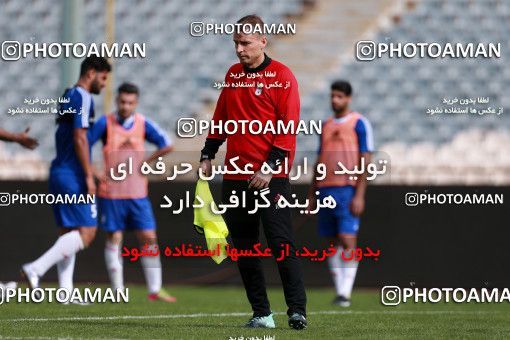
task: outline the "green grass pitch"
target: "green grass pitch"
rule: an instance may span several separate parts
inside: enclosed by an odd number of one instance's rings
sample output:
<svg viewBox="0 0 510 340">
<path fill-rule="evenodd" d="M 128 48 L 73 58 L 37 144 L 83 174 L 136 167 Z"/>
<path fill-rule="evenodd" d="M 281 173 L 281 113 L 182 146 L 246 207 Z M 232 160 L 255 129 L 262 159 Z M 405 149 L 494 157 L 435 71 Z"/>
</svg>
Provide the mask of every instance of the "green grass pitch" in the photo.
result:
<svg viewBox="0 0 510 340">
<path fill-rule="evenodd" d="M 178 303 L 148 302 L 144 286 L 130 286 L 129 303 L 121 304 L 95 304 L 87 306 L 61 305 L 57 303 L 21 304 L 12 303 L 0 305 L 0 338 L 19 337 L 43 338 L 128 338 L 165 339 L 220 339 L 257 337 L 261 340 L 268 336 L 278 339 L 329 339 L 362 338 L 384 339 L 407 338 L 441 339 L 462 338 L 507 338 L 510 333 L 510 304 L 466 304 L 444 303 L 435 304 L 409 303 L 395 307 L 383 306 L 380 301 L 380 293 L 376 290 L 354 290 L 353 304 L 349 309 L 330 305 L 334 294 L 332 289 L 308 288 L 308 329 L 300 331 L 292 330 L 287 325 L 286 309 L 281 288 L 269 288 L 269 295 L 275 315 L 276 329 L 247 329 L 242 327 L 251 314 L 243 288 L 230 286 L 194 287 L 187 286 L 169 287 L 168 291 L 178 298 Z"/>
</svg>

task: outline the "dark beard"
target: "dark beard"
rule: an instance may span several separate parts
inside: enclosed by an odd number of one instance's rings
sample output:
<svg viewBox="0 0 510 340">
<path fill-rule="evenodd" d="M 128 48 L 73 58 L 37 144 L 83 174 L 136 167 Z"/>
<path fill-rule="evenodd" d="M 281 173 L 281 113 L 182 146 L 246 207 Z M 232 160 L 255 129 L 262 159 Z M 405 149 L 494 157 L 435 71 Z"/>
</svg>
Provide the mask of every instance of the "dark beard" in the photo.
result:
<svg viewBox="0 0 510 340">
<path fill-rule="evenodd" d="M 337 109 L 336 110 L 334 106 L 332 106 L 332 109 L 335 114 L 339 114 L 343 112 L 343 110 L 344 112 L 346 108 L 345 106 L 341 108 Z"/>
<path fill-rule="evenodd" d="M 96 95 L 100 93 L 100 89 L 97 83 L 98 82 L 92 82 L 91 86 L 90 87 L 90 93 L 95 94 L 96 94 Z"/>
</svg>

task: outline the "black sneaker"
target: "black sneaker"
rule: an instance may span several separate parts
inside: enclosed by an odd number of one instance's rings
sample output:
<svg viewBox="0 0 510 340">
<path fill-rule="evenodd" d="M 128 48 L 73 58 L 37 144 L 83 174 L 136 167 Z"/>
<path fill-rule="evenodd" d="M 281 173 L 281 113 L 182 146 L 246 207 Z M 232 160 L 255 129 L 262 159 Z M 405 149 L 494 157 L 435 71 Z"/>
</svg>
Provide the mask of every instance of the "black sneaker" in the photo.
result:
<svg viewBox="0 0 510 340">
<path fill-rule="evenodd" d="M 306 318 L 302 315 L 298 313 L 293 313 L 289 318 L 288 323 L 290 327 L 297 330 L 301 330 L 306 328 L 307 326 L 307 322 Z"/>
<path fill-rule="evenodd" d="M 351 303 L 351 300 L 341 295 L 339 296 L 338 296 L 333 300 L 332 304 L 337 305 L 343 307 L 350 307 Z"/>
</svg>

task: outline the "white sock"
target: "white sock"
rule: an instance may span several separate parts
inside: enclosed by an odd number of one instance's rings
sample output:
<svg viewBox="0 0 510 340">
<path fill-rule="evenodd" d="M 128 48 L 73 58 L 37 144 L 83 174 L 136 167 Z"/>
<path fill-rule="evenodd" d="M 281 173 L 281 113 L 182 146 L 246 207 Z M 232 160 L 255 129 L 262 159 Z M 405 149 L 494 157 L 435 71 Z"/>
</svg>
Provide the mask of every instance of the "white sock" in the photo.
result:
<svg viewBox="0 0 510 340">
<path fill-rule="evenodd" d="M 328 265 L 334 282 L 337 295 L 340 295 L 341 290 L 342 274 L 342 270 L 341 266 L 342 266 L 340 255 L 341 256 L 342 247 L 340 245 L 337 249 L 337 253 L 333 256 L 328 257 Z"/>
<path fill-rule="evenodd" d="M 113 290 L 124 289 L 123 276 L 123 264 L 120 251 L 121 245 L 112 243 L 107 241 L 105 245 L 104 254 L 105 258 L 106 266 L 110 280 Z"/>
<path fill-rule="evenodd" d="M 58 262 L 75 254 L 84 248 L 84 245 L 78 230 L 75 230 L 60 236 L 52 247 L 45 252 L 41 257 L 29 264 L 29 266 L 37 275 L 42 276 L 54 265 Z"/>
<path fill-rule="evenodd" d="M 157 293 L 161 290 L 162 284 L 162 271 L 160 259 L 160 255 L 156 256 L 146 256 L 140 257 L 144 273 L 149 294 L 153 294 Z M 148 251 L 152 250 L 156 251 L 157 243 L 149 246 Z"/>
<path fill-rule="evenodd" d="M 358 261 L 353 260 L 345 261 L 341 258 L 342 265 L 341 267 L 342 271 L 341 275 L 342 279 L 340 285 L 340 290 L 339 295 L 342 295 L 347 298 L 350 299 L 352 291 L 353 286 L 355 279 L 358 266 Z M 351 251 L 356 251 L 353 249 L 346 252 L 346 257 L 351 257 Z"/>
<path fill-rule="evenodd" d="M 65 258 L 57 263 L 57 267 L 59 284 L 60 288 L 64 288 L 70 292 L 73 288 L 73 278 L 75 262 L 76 255 L 74 254 L 66 258 Z"/>
</svg>

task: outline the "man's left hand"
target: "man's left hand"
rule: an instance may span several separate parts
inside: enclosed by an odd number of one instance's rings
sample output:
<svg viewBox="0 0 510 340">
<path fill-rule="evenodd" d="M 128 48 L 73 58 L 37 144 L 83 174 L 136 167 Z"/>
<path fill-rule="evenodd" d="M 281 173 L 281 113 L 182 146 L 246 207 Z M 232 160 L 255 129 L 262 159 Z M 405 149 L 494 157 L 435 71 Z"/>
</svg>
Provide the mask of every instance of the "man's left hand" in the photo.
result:
<svg viewBox="0 0 510 340">
<path fill-rule="evenodd" d="M 263 174 L 259 169 L 249 180 L 249 183 L 248 188 L 261 189 L 267 188 L 272 177 L 271 173 L 267 174 Z"/>
</svg>

